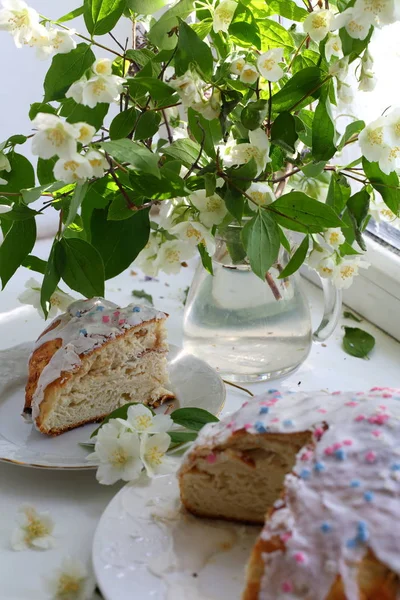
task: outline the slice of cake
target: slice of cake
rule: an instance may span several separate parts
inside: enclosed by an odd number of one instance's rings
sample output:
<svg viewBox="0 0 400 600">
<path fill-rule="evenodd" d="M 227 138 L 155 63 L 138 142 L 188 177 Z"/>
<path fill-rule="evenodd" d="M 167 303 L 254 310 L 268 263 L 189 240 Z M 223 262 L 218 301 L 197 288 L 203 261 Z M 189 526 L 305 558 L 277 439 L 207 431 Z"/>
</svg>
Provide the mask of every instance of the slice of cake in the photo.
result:
<svg viewBox="0 0 400 600">
<path fill-rule="evenodd" d="M 190 511 L 204 516 L 254 522 L 264 521 L 262 503 L 267 514 L 262 532 L 253 552 L 247 570 L 247 581 L 242 600 L 397 600 L 400 596 L 400 538 L 396 525 L 400 516 L 400 390 L 376 389 L 368 393 L 325 394 L 321 393 L 282 394 L 274 390 L 248 403 L 237 412 L 218 423 L 206 426 L 185 457 L 179 473 L 182 502 Z"/>
<path fill-rule="evenodd" d="M 36 342 L 29 361 L 28 381 L 26 387 L 24 415 L 31 416 L 37 428 L 44 434 L 57 435 L 84 424 L 99 421 L 120 406 L 129 402 L 140 402 L 147 405 L 156 406 L 174 395 L 168 390 L 167 355 L 168 350 L 165 325 L 167 315 L 149 306 L 132 305 L 122 308 L 101 298 L 72 302 L 67 312 L 55 318 Z"/>
</svg>

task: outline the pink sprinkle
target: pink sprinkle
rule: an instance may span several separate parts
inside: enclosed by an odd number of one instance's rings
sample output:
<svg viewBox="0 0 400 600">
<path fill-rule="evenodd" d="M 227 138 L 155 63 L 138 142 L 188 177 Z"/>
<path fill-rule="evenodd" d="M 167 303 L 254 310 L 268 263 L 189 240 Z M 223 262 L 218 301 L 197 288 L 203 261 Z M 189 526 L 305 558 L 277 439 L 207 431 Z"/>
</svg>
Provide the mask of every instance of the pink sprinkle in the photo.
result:
<svg viewBox="0 0 400 600">
<path fill-rule="evenodd" d="M 334 450 L 333 447 L 327 447 L 326 449 L 325 447 L 324 454 L 329 456 L 333 454 Z"/>
<path fill-rule="evenodd" d="M 327 414 L 327 410 L 325 409 L 319 408 L 321 409 L 317 409 L 317 412 L 325 414 L 326 412 Z"/>
<path fill-rule="evenodd" d="M 363 415 L 358 415 L 355 419 L 356 422 L 359 422 L 365 420 L 365 416 Z"/>
<path fill-rule="evenodd" d="M 284 581 L 282 585 L 282 591 L 285 592 L 292 592 L 293 590 L 293 586 L 291 582 L 287 581 Z"/>
<path fill-rule="evenodd" d="M 278 401 L 278 399 L 277 398 L 273 398 L 265 402 L 265 405 L 268 406 L 274 406 Z"/>
<path fill-rule="evenodd" d="M 117 318 L 118 318 L 120 314 L 120 311 L 116 311 L 112 314 Z"/>
<path fill-rule="evenodd" d="M 232 429 L 235 425 L 235 421 L 229 421 L 231 422 L 227 423 L 227 428 Z"/>
<path fill-rule="evenodd" d="M 332 392 L 332 395 L 340 395 L 341 393 L 341 391 L 336 391 Z"/>
<path fill-rule="evenodd" d="M 355 401 L 350 401 L 345 403 L 346 406 L 354 407 L 359 405 L 359 403 Z"/>
<path fill-rule="evenodd" d="M 382 410 L 386 410 L 387 408 L 387 406 L 385 405 L 379 405 L 379 406 L 378 408 Z"/>
<path fill-rule="evenodd" d="M 364 394 L 364 392 L 358 392 L 357 391 L 356 396 L 363 396 Z"/>
<path fill-rule="evenodd" d="M 365 456 L 365 460 L 369 463 L 373 463 L 376 461 L 376 457 L 377 457 L 375 452 L 373 451 L 368 451 Z"/>
<path fill-rule="evenodd" d="M 333 449 L 334 451 L 340 449 L 342 447 L 342 443 L 337 442 L 333 444 Z"/>
<path fill-rule="evenodd" d="M 273 423 L 279 422 L 279 418 L 274 418 L 273 420 L 272 418 L 270 422 Z"/>
<path fill-rule="evenodd" d="M 243 408 L 248 405 L 248 401 L 247 401 L 242 404 L 242 408 Z"/>
<path fill-rule="evenodd" d="M 247 422 L 244 426 L 244 430 L 245 429 L 247 430 L 252 428 L 252 424 L 248 423 Z"/>
<path fill-rule="evenodd" d="M 306 555 L 302 552 L 298 552 L 296 553 L 295 553 L 294 557 L 297 563 L 304 563 L 306 559 L 305 556 Z"/>
<path fill-rule="evenodd" d="M 382 396 L 384 398 L 392 398 L 392 394 L 387 393 L 383 393 Z"/>
<path fill-rule="evenodd" d="M 310 451 L 306 451 L 301 455 L 300 459 L 303 461 L 305 461 L 312 457 L 312 454 L 314 454 Z"/>
<path fill-rule="evenodd" d="M 372 392 L 377 391 L 381 391 L 387 388 L 379 387 L 372 387 L 370 391 Z"/>
<path fill-rule="evenodd" d="M 376 437 L 380 437 L 382 433 L 380 430 L 373 430 L 371 433 L 372 435 Z"/>
<path fill-rule="evenodd" d="M 349 439 L 347 439 L 343 441 L 343 444 L 347 446 L 351 446 L 353 443 L 353 441 Z"/>
<path fill-rule="evenodd" d="M 292 533 L 290 532 L 286 532 L 280 536 L 282 541 L 285 543 L 292 537 Z"/>
<path fill-rule="evenodd" d="M 212 464 L 216 462 L 217 458 L 215 454 L 213 452 L 206 457 L 206 461 L 210 464 Z"/>
<path fill-rule="evenodd" d="M 122 325 L 126 323 L 126 320 L 124 319 L 120 319 L 118 323 L 120 324 L 118 325 Z"/>
<path fill-rule="evenodd" d="M 315 437 L 319 440 L 322 436 L 324 432 L 324 430 L 323 429 L 318 427 L 318 428 L 315 429 L 314 433 Z"/>
<path fill-rule="evenodd" d="M 105 315 L 102 318 L 102 322 L 105 323 L 109 323 L 110 319 L 110 317 Z"/>
</svg>

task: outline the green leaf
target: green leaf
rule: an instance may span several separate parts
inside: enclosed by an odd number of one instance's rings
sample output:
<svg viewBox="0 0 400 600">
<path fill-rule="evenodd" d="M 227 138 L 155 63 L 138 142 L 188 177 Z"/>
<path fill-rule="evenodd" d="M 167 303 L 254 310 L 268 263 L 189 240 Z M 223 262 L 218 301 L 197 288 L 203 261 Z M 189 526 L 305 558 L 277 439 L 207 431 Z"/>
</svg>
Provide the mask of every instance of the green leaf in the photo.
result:
<svg viewBox="0 0 400 600">
<path fill-rule="evenodd" d="M 224 196 L 225 203 L 228 210 L 231 215 L 241 224 L 243 214 L 244 206 L 244 197 L 240 191 L 233 187 L 228 184 L 227 189 Z"/>
<path fill-rule="evenodd" d="M 362 234 L 369 217 L 368 213 L 369 209 L 370 195 L 365 186 L 362 190 L 352 196 L 347 203 L 347 209 L 343 216 L 344 217 L 344 221 L 349 227 L 343 231 L 348 243 L 352 244 L 355 239 L 363 251 L 366 251 L 366 246 Z"/>
<path fill-rule="evenodd" d="M 89 187 L 89 183 L 87 182 L 81 184 L 77 184 L 72 195 L 71 200 L 69 205 L 68 214 L 67 218 L 65 222 L 65 227 L 67 227 L 73 223 L 77 214 L 79 207 L 80 207 Z"/>
<path fill-rule="evenodd" d="M 344 27 L 339 30 L 339 34 L 342 42 L 342 49 L 344 56 L 349 56 L 349 63 L 353 62 L 367 47 L 371 39 L 374 28 L 372 25 L 368 34 L 364 40 L 361 40 L 353 38 L 349 35 Z"/>
<path fill-rule="evenodd" d="M 349 311 L 343 311 L 343 317 L 349 319 L 356 321 L 358 323 L 362 322 L 362 319 L 356 316 L 356 315 Z"/>
<path fill-rule="evenodd" d="M 227 172 L 232 183 L 238 188 L 245 191 L 250 187 L 252 180 L 256 178 L 258 168 L 255 161 L 252 157 L 249 162 L 244 164 L 237 168 L 237 167 L 227 169 Z"/>
<path fill-rule="evenodd" d="M 291 252 L 291 248 L 290 243 L 285 234 L 283 230 L 279 225 L 278 228 L 280 238 L 280 242 L 283 247 L 286 251 L 290 253 Z"/>
<path fill-rule="evenodd" d="M 29 204 L 35 201 L 42 196 L 44 192 L 51 192 L 59 190 L 66 187 L 66 184 L 63 182 L 55 182 L 35 187 L 21 190 L 22 197 L 25 204 Z"/>
<path fill-rule="evenodd" d="M 253 271 L 257 276 L 264 280 L 267 272 L 277 260 L 280 244 L 280 240 L 278 227 L 275 221 L 267 211 L 261 211 L 253 218 L 244 225 L 242 232 L 242 240 Z"/>
<path fill-rule="evenodd" d="M 36 227 L 35 218 L 21 221 L 14 221 L 11 227 L 8 231 L 0 248 L 0 276 L 2 284 L 2 289 L 4 289 L 7 283 L 14 274 L 18 268 L 31 252 L 36 241 Z"/>
<path fill-rule="evenodd" d="M 282 196 L 277 200 L 268 206 L 268 209 L 274 212 L 274 216 L 279 224 L 291 230 L 307 233 L 316 233 L 322 231 L 326 228 L 331 228 L 343 226 L 343 223 L 331 207 L 324 204 L 312 198 L 301 192 L 293 191 Z"/>
<path fill-rule="evenodd" d="M 37 167 L 37 176 L 40 184 L 44 186 L 49 185 L 55 182 L 54 171 L 53 173 L 54 166 L 58 159 L 58 157 L 54 157 L 50 159 L 46 159 L 38 158 Z M 24 188 L 29 188 L 33 187 L 34 183 L 30 185 L 24 186 Z"/>
<path fill-rule="evenodd" d="M 362 163 L 365 174 L 371 184 L 381 195 L 385 203 L 392 212 L 398 217 L 400 210 L 400 191 L 398 175 L 394 172 L 387 175 L 383 173 L 376 162 L 370 162 L 363 156 Z"/>
<path fill-rule="evenodd" d="M 206 423 L 219 422 L 219 419 L 214 415 L 203 409 L 197 408 L 181 408 L 172 412 L 170 415 L 174 423 L 181 426 L 194 431 L 200 431 Z"/>
<path fill-rule="evenodd" d="M 158 132 L 161 120 L 161 114 L 158 112 L 152 111 L 148 111 L 141 114 L 139 117 L 135 130 L 134 139 L 137 140 L 142 140 L 150 138 L 154 136 Z"/>
<path fill-rule="evenodd" d="M 152 14 L 156 12 L 162 8 L 167 4 L 168 4 L 169 0 L 127 0 L 127 7 L 131 9 L 134 12 L 138 14 L 148 15 Z"/>
<path fill-rule="evenodd" d="M 351 193 L 351 188 L 346 179 L 342 174 L 333 173 L 332 174 L 326 200 L 326 204 L 332 207 L 337 214 L 340 214 L 346 205 Z"/>
<path fill-rule="evenodd" d="M 104 119 L 108 112 L 110 105 L 106 103 L 99 103 L 93 108 L 81 104 L 77 104 L 72 98 L 62 100 L 60 115 L 65 117 L 68 122 L 72 123 L 85 122 L 93 126 L 97 131 L 103 124 Z"/>
<path fill-rule="evenodd" d="M 336 138 L 336 131 L 331 113 L 328 89 L 326 86 L 323 92 L 322 92 L 317 106 L 315 112 L 312 129 L 312 152 L 315 161 L 327 161 L 335 154 L 336 150 L 335 142 Z"/>
<path fill-rule="evenodd" d="M 315 178 L 322 174 L 326 165 L 326 161 L 320 161 L 315 163 L 311 163 L 302 167 L 302 171 L 307 178 Z"/>
<path fill-rule="evenodd" d="M 40 273 L 44 275 L 46 268 L 47 262 L 37 257 L 32 255 L 28 255 L 22 262 L 22 266 L 33 271 Z"/>
<path fill-rule="evenodd" d="M 44 91 L 45 93 L 44 102 L 48 102 L 54 100 L 60 100 L 64 98 L 67 91 L 71 85 L 82 77 L 87 69 L 92 65 L 95 60 L 95 56 L 89 45 L 84 43 L 79 43 L 76 48 L 65 54 L 57 54 L 53 57 L 51 65 L 45 77 L 44 84 Z"/>
<path fill-rule="evenodd" d="M 133 130 L 138 118 L 140 115 L 136 108 L 132 107 L 116 115 L 110 124 L 109 133 L 111 140 L 116 140 L 128 137 L 128 136 Z"/>
<path fill-rule="evenodd" d="M 249 102 L 243 109 L 241 113 L 241 121 L 244 127 L 249 130 L 254 130 L 260 127 L 266 116 L 267 112 L 268 105 L 268 101 L 260 99 L 253 102 Z"/>
<path fill-rule="evenodd" d="M 300 268 L 306 258 L 309 246 L 309 236 L 305 236 L 301 243 L 295 252 L 286 266 L 280 274 L 278 279 L 283 279 L 290 276 Z"/>
<path fill-rule="evenodd" d="M 174 28 L 178 27 L 178 17 L 185 19 L 193 10 L 193 0 L 180 0 L 179 2 L 167 10 L 152 26 L 148 34 L 148 38 L 152 44 L 160 49 L 171 49 L 175 48 L 178 39 L 175 33 L 170 34 Z"/>
<path fill-rule="evenodd" d="M 196 439 L 198 434 L 196 432 L 174 431 L 168 431 L 167 433 L 171 438 L 171 442 L 174 444 L 181 444 L 193 441 Z"/>
<path fill-rule="evenodd" d="M 188 112 L 188 123 L 190 132 L 197 142 L 201 143 L 204 136 L 204 150 L 209 157 L 215 158 L 216 156 L 215 146 L 219 144 L 222 138 L 222 131 L 220 123 L 218 119 L 208 120 L 204 118 L 201 114 L 189 107 Z"/>
<path fill-rule="evenodd" d="M 287 152 L 291 153 L 295 153 L 295 144 L 298 138 L 295 119 L 289 112 L 282 112 L 275 119 L 271 129 L 271 141 L 282 148 Z"/>
<path fill-rule="evenodd" d="M 39 214 L 37 211 L 29 209 L 28 207 L 23 204 L 14 204 L 13 209 L 5 213 L 0 213 L 0 220 L 13 221 L 24 221 L 32 218 Z"/>
<path fill-rule="evenodd" d="M 208 253 L 206 247 L 202 244 L 197 245 L 197 246 L 203 266 L 206 271 L 212 275 L 213 275 L 213 269 L 212 260 L 211 256 Z"/>
<path fill-rule="evenodd" d="M 1 171 L 1 178 L 7 181 L 7 185 L 1 185 L 0 190 L 0 195 L 2 192 L 13 193 L 20 192 L 21 189 L 33 187 L 35 184 L 35 179 L 34 170 L 29 160 L 22 155 L 15 152 L 7 154 L 11 169 L 9 172 L 5 171 Z"/>
<path fill-rule="evenodd" d="M 94 296 L 104 296 L 104 266 L 100 255 L 96 248 L 84 240 L 77 238 L 63 238 L 57 248 L 57 267 L 65 283 L 72 289 L 83 294 L 85 297 L 90 298 Z"/>
<path fill-rule="evenodd" d="M 84 0 L 84 19 L 88 31 L 92 36 L 97 35 L 104 35 L 112 30 L 121 17 L 126 5 L 126 0 Z"/>
<path fill-rule="evenodd" d="M 155 78 L 142 76 L 140 71 L 135 77 L 127 79 L 127 83 L 131 95 L 135 98 L 139 98 L 147 93 L 149 93 L 153 100 L 157 101 L 157 104 L 159 108 L 178 102 L 179 97 L 173 88 L 172 88 L 167 84 L 160 80 Z"/>
<path fill-rule="evenodd" d="M 168 162 L 160 169 L 161 178 L 157 178 L 151 175 L 134 173 L 130 175 L 131 187 L 137 194 L 149 199 L 162 200 L 172 198 L 178 196 L 183 196 L 187 195 L 187 189 L 184 180 L 171 169 L 167 168 L 170 162 Z"/>
<path fill-rule="evenodd" d="M 281 25 L 281 24 L 274 20 L 264 18 L 257 21 L 257 24 L 260 32 L 261 42 L 261 48 L 267 48 L 282 47 L 287 55 L 294 49 L 294 42 L 292 37 L 288 30 L 288 28 Z"/>
<path fill-rule="evenodd" d="M 132 216 L 132 211 L 128 208 L 126 200 L 124 196 L 120 193 L 116 193 L 112 200 L 108 210 L 107 220 L 115 221 L 119 221 L 127 219 Z"/>
<path fill-rule="evenodd" d="M 304 8 L 297 6 L 294 0 L 269 0 L 269 1 L 265 8 L 268 12 L 268 15 L 272 15 L 276 14 L 287 19 L 295 21 L 302 21 L 306 18 L 309 13 Z"/>
<path fill-rule="evenodd" d="M 39 113 L 57 114 L 57 113 L 56 109 L 52 106 L 44 102 L 37 102 L 30 105 L 29 116 L 29 117 L 32 121 L 37 115 Z"/>
<path fill-rule="evenodd" d="M 369 354 L 375 345 L 375 338 L 370 334 L 360 328 L 344 327 L 345 331 L 345 334 L 343 338 L 343 348 L 347 354 L 359 358 L 367 358 Z"/>
<path fill-rule="evenodd" d="M 179 30 L 179 35 L 176 53 L 174 58 L 175 70 L 177 76 L 183 75 L 192 65 L 206 78 L 211 78 L 213 71 L 213 59 L 210 47 L 200 39 L 193 29 L 184 21 L 180 21 Z"/>
<path fill-rule="evenodd" d="M 191 26 L 192 28 L 201 40 L 202 40 L 207 37 L 207 35 L 211 32 L 213 24 L 212 20 L 210 18 L 209 20 L 205 20 L 201 22 L 196 23 L 192 23 Z"/>
<path fill-rule="evenodd" d="M 55 21 L 58 23 L 62 23 L 67 22 L 74 19 L 83 14 L 84 10 L 84 6 L 81 6 L 69 12 Z"/>
<path fill-rule="evenodd" d="M 272 97 L 272 106 L 274 111 L 279 112 L 290 111 L 293 107 L 300 108 L 310 103 L 310 97 L 315 99 L 319 97 L 324 75 L 320 69 L 316 67 L 309 67 L 300 71 L 290 78 L 283 88 Z"/>
<path fill-rule="evenodd" d="M 23 144 L 27 141 L 27 137 L 21 134 L 11 135 L 7 140 L 3 141 L 5 142 L 0 143 L 0 152 L 4 151 L 6 148 L 11 147 L 9 148 L 14 148 L 14 146 L 18 144 Z"/>
<path fill-rule="evenodd" d="M 123 163 L 127 162 L 135 168 L 136 170 L 151 174 L 159 178 L 160 174 L 158 166 L 158 156 L 143 145 L 139 144 L 128 139 L 123 139 L 101 143 L 100 145 L 104 150 L 118 161 Z"/>
<path fill-rule="evenodd" d="M 260 31 L 253 15 L 252 11 L 241 2 L 237 6 L 232 20 L 228 30 L 231 39 L 230 41 L 244 48 L 254 46 L 258 49 L 261 49 Z"/>
<path fill-rule="evenodd" d="M 103 425 L 104 425 L 112 419 L 116 419 L 119 418 L 125 420 L 127 419 L 128 410 L 130 406 L 141 405 L 143 403 L 134 402 L 130 402 L 132 403 L 127 403 L 111 412 L 102 422 L 100 426 L 91 434 L 90 439 L 96 436 Z M 151 407 L 147 406 L 146 408 L 154 415 L 155 414 Z"/>
<path fill-rule="evenodd" d="M 132 296 L 136 297 L 134 298 L 145 299 L 149 304 L 154 305 L 153 299 L 151 295 L 147 293 L 143 290 L 133 290 L 132 292 Z"/>
<path fill-rule="evenodd" d="M 362 120 L 358 120 L 351 123 L 347 126 L 338 146 L 338 150 L 342 150 L 346 143 L 354 136 L 361 132 L 365 127 L 365 122 Z"/>
<path fill-rule="evenodd" d="M 175 141 L 167 147 L 162 149 L 164 154 L 173 158 L 180 161 L 184 165 L 189 168 L 197 159 L 199 155 L 200 151 L 200 145 L 196 142 L 190 139 L 180 139 Z"/>
<path fill-rule="evenodd" d="M 104 262 L 105 274 L 105 278 L 109 279 L 117 275 L 126 269 L 132 263 L 148 241 L 150 230 L 149 213 L 148 209 L 139 210 L 133 213 L 131 218 L 120 221 L 111 221 L 107 220 L 107 210 L 94 209 L 91 220 L 91 241 L 102 257 Z"/>
<path fill-rule="evenodd" d="M 57 267 L 56 262 L 57 248 L 60 243 L 59 241 L 55 240 L 52 246 L 45 269 L 41 290 L 40 300 L 42 309 L 47 319 L 48 311 L 51 308 L 48 304 L 52 295 L 54 292 L 59 282 L 61 276 Z"/>
</svg>

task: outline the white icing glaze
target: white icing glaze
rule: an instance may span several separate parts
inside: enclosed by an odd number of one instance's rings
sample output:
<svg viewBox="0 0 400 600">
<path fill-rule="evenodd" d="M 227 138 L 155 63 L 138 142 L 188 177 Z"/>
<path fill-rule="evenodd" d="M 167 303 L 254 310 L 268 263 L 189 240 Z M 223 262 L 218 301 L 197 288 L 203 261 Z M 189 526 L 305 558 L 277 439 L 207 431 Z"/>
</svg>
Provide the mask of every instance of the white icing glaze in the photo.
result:
<svg viewBox="0 0 400 600">
<path fill-rule="evenodd" d="M 160 320 L 166 318 L 165 314 L 148 305 L 131 304 L 124 308 L 102 298 L 97 297 L 87 300 L 79 300 L 74 302 L 68 307 L 67 312 L 55 318 L 51 324 L 58 322 L 57 326 L 49 330 L 36 341 L 33 352 L 49 340 L 62 339 L 62 345 L 54 354 L 41 373 L 32 400 L 32 415 L 34 422 L 39 414 L 39 406 L 43 399 L 45 390 L 48 385 L 61 377 L 63 372 L 72 372 L 80 367 L 81 361 L 81 356 L 101 346 L 106 342 L 123 334 L 128 330 L 152 319 Z"/>
<path fill-rule="evenodd" d="M 263 555 L 265 569 L 258 600 L 322 600 L 326 598 L 338 572 L 342 577 L 347 600 L 359 600 L 356 565 L 369 549 L 385 564 L 400 576 L 400 539 L 396 525 L 400 511 L 400 389 L 373 388 L 369 393 L 349 393 L 326 395 L 319 393 L 282 394 L 273 390 L 247 403 L 237 412 L 214 425 L 206 425 L 184 460 L 181 470 L 189 467 L 198 447 L 209 447 L 213 462 L 218 461 L 218 446 L 228 441 L 232 433 L 244 429 L 251 433 L 313 431 L 315 443 L 299 452 L 293 474 L 286 476 L 284 501 L 277 501 L 275 511 L 263 529 L 262 538 L 267 539 L 279 535 L 284 542 L 286 550 Z"/>
</svg>

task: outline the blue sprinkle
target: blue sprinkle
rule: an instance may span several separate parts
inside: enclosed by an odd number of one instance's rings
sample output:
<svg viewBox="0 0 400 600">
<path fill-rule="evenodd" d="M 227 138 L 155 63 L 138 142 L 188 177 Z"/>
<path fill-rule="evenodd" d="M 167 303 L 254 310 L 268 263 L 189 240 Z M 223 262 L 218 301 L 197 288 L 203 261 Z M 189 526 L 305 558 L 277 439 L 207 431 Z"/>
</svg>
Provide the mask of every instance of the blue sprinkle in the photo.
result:
<svg viewBox="0 0 400 600">
<path fill-rule="evenodd" d="M 346 546 L 349 548 L 355 548 L 357 544 L 357 538 L 352 538 L 348 540 L 347 539 Z"/>
<path fill-rule="evenodd" d="M 369 534 L 367 524 L 363 521 L 359 521 L 357 525 L 357 534 L 356 538 L 358 542 L 364 543 L 364 542 L 368 541 L 369 537 Z"/>
<path fill-rule="evenodd" d="M 289 419 L 287 419 L 283 421 L 283 426 L 286 427 L 292 427 L 293 425 L 293 421 Z"/>
<path fill-rule="evenodd" d="M 270 394 L 278 393 L 280 391 L 276 389 L 269 389 L 268 392 Z"/>
<path fill-rule="evenodd" d="M 323 533 L 327 533 L 331 531 L 332 530 L 332 526 L 327 522 L 323 522 L 320 527 L 320 528 Z"/>
<path fill-rule="evenodd" d="M 316 462 L 316 464 L 314 466 L 314 470 L 317 472 L 321 472 L 325 470 L 325 465 L 321 462 Z"/>
<path fill-rule="evenodd" d="M 132 312 L 140 312 L 141 308 L 140 310 L 140 307 L 136 306 L 134 308 L 133 306 Z"/>
<path fill-rule="evenodd" d="M 300 476 L 301 478 L 306 480 L 310 478 L 311 472 L 309 469 L 302 469 L 301 473 L 300 471 Z"/>
<path fill-rule="evenodd" d="M 97 306 L 96 309 L 96 311 L 104 311 L 104 306 Z"/>
<path fill-rule="evenodd" d="M 392 471 L 399 471 L 400 469 L 400 464 L 398 463 L 396 463 L 392 465 L 391 468 Z"/>
<path fill-rule="evenodd" d="M 258 421 L 257 421 L 254 426 L 258 434 L 259 433 L 266 433 L 267 431 L 267 429 L 262 422 Z"/>
<path fill-rule="evenodd" d="M 374 493 L 370 491 L 366 491 L 364 494 L 364 499 L 368 502 L 372 502 L 374 499 Z"/>
<path fill-rule="evenodd" d="M 262 406 L 259 412 L 260 415 L 265 414 L 267 414 L 269 412 L 269 408 L 267 406 L 263 406 L 263 408 Z"/>
<path fill-rule="evenodd" d="M 85 329 L 80 329 L 79 332 L 81 335 L 87 335 L 87 330 Z"/>
<path fill-rule="evenodd" d="M 347 458 L 346 453 L 343 449 L 340 448 L 335 451 L 335 456 L 337 459 L 342 461 L 346 459 Z"/>
<path fill-rule="evenodd" d="M 359 480 L 358 480 L 355 479 L 350 482 L 350 487 L 355 488 L 356 488 L 360 487 L 361 483 Z"/>
<path fill-rule="evenodd" d="M 79 318 L 80 316 L 81 318 L 81 312 L 79 311 L 77 311 L 75 315 L 75 316 Z"/>
</svg>

